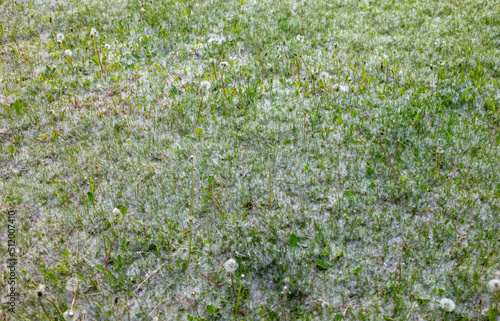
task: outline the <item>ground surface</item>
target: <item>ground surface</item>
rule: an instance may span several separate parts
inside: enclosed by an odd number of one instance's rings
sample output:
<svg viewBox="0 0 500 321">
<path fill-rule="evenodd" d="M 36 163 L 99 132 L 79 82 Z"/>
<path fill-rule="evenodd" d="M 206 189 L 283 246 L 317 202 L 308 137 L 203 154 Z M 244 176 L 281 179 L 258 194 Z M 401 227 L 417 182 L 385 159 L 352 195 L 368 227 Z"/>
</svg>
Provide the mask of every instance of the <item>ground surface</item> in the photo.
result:
<svg viewBox="0 0 500 321">
<path fill-rule="evenodd" d="M 494 295 L 488 292 L 487 281 L 499 277 L 500 137 L 497 133 L 499 112 L 500 6 L 497 1 L 146 1 L 3 1 L 0 5 L 0 184 L 2 220 L 0 256 L 7 259 L 7 225 L 15 225 L 17 313 L 13 315 L 2 309 L 1 320 L 60 320 L 73 301 L 75 281 L 80 286 L 74 308 L 82 320 L 272 319 L 331 320 L 472 320 L 487 318 Z M 457 307 L 444 315 L 439 303 L 444 297 L 453 300 Z M 9 274 L 5 263 L 2 268 L 3 303 Z M 223 265 L 231 257 L 239 264 L 232 275 Z M 14 208 L 15 218 L 9 223 L 7 210 Z"/>
</svg>

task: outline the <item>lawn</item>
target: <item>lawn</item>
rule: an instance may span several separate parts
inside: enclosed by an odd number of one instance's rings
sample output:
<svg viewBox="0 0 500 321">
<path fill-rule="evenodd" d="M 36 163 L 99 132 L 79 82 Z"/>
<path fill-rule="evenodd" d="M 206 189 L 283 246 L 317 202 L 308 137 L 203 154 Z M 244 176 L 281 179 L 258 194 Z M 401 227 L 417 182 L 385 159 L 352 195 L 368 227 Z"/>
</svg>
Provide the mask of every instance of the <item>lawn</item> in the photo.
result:
<svg viewBox="0 0 500 321">
<path fill-rule="evenodd" d="M 15 320 L 498 320 L 500 265 L 500 138 L 498 134 L 500 101 L 500 2 L 469 0 L 443 1 L 334 0 L 270 1 L 263 0 L 199 1 L 96 1 L 0 0 L 0 245 L 2 297 L 0 320 Z"/>
</svg>

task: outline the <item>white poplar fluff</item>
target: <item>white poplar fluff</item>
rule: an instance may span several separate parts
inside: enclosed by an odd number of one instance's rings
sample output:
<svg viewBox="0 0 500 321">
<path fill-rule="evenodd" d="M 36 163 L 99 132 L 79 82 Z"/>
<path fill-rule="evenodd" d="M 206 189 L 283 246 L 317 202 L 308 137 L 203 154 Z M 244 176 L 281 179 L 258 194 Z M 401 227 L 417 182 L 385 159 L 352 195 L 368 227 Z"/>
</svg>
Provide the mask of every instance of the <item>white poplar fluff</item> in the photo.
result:
<svg viewBox="0 0 500 321">
<path fill-rule="evenodd" d="M 233 259 L 230 259 L 224 263 L 224 268 L 230 273 L 234 273 L 238 267 L 238 263 Z"/>
<path fill-rule="evenodd" d="M 452 300 L 445 298 L 444 298 L 440 301 L 440 305 L 443 310 L 450 312 L 454 310 L 456 306 L 454 302 Z"/>
</svg>

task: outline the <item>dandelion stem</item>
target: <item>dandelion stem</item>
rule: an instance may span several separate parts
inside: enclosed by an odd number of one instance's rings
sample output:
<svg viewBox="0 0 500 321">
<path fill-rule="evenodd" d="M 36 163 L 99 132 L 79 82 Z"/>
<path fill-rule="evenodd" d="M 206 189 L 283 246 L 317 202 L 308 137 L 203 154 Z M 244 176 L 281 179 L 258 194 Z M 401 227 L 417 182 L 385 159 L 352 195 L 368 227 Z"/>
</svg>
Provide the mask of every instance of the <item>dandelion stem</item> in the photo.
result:
<svg viewBox="0 0 500 321">
<path fill-rule="evenodd" d="M 495 305 L 495 314 L 493 320 L 497 320 L 498 303 L 500 296 L 500 290 L 497 295 L 497 297 Z"/>
<path fill-rule="evenodd" d="M 197 268 L 196 270 L 206 279 L 214 284 L 220 288 L 223 287 L 211 279 L 206 276 Z"/>
<path fill-rule="evenodd" d="M 44 298 L 45 300 L 51 303 L 59 314 L 61 316 L 63 316 L 63 312 L 57 307 L 53 301 L 45 297 Z"/>
<path fill-rule="evenodd" d="M 221 213 L 222 220 L 224 220 L 224 214 L 221 208 L 220 204 L 218 200 L 215 196 L 210 189 L 208 189 L 211 195 L 216 202 L 219 209 Z"/>
<path fill-rule="evenodd" d="M 195 156 L 191 155 L 191 161 L 192 165 L 191 172 L 191 178 L 192 182 L 191 191 L 191 195 L 192 201 L 191 199 L 190 218 L 188 219 L 189 229 L 189 249 L 188 260 L 186 266 L 186 270 L 187 270 L 189 266 L 192 249 L 192 232 L 191 219 L 193 214 L 194 196 L 194 157 Z"/>
<path fill-rule="evenodd" d="M 188 260 L 186 266 L 186 272 L 189 266 L 191 254 L 192 236 L 191 222 L 190 224 L 189 222 L 189 249 Z"/>
<path fill-rule="evenodd" d="M 438 154 L 438 165 L 437 172 L 440 182 L 441 184 L 442 182 L 440 181 L 442 181 L 440 173 L 440 154 Z"/>
<path fill-rule="evenodd" d="M 237 300 L 237 299 L 234 286 L 233 274 L 231 273 L 230 272 L 231 278 L 231 282 L 233 293 L 235 300 Z"/>
<path fill-rule="evenodd" d="M 286 321 L 286 304 L 287 294 L 285 291 L 283 301 L 283 319 Z"/>
<path fill-rule="evenodd" d="M 455 221 L 455 219 L 453 219 L 453 224 L 456 232 L 460 239 L 463 241 L 464 239 L 460 234 L 457 228 Z"/>
<path fill-rule="evenodd" d="M 241 280 L 240 284 L 236 305 L 235 316 L 235 320 L 237 320 L 239 305 L 239 301 L 241 292 L 242 284 L 243 283 Z"/>
<path fill-rule="evenodd" d="M 49 320 L 51 320 L 51 319 L 46 311 L 42 302 L 41 297 L 38 297 L 38 299 L 44 313 Z"/>
<path fill-rule="evenodd" d="M 199 122 L 199 119 L 202 107 L 203 101 L 204 96 L 202 92 L 202 96 L 198 112 L 197 118 L 197 122 Z"/>
<path fill-rule="evenodd" d="M 192 155 L 191 157 L 192 166 L 191 171 L 191 179 L 192 183 L 191 190 L 191 196 L 192 200 L 191 201 L 190 212 L 190 216 L 194 215 L 193 214 L 194 196 L 194 158 Z"/>
<path fill-rule="evenodd" d="M 223 71 L 224 73 L 224 66 L 222 69 L 221 75 L 222 85 L 223 91 L 225 95 L 225 96 L 227 100 L 227 93 L 225 87 L 224 80 L 224 76 Z"/>
<path fill-rule="evenodd" d="M 116 308 L 120 321 L 123 321 L 121 314 L 119 310 L 118 305 L 116 305 Z"/>
<path fill-rule="evenodd" d="M 195 309 L 199 319 L 201 319 L 201 317 L 198 311 L 197 305 L 197 301 L 195 298 L 194 302 L 195 300 Z"/>
<path fill-rule="evenodd" d="M 79 289 L 79 282 L 80 284 L 79 280 L 77 283 L 77 287 L 75 291 L 74 297 L 72 301 L 70 309 L 73 310 L 74 306 L 74 304 L 75 304 L 78 297 Z"/>
<path fill-rule="evenodd" d="M 317 95 L 316 94 L 315 89 L 315 77 L 317 77 L 313 74 L 310 76 L 312 77 L 313 91 L 313 96 Z"/>
</svg>

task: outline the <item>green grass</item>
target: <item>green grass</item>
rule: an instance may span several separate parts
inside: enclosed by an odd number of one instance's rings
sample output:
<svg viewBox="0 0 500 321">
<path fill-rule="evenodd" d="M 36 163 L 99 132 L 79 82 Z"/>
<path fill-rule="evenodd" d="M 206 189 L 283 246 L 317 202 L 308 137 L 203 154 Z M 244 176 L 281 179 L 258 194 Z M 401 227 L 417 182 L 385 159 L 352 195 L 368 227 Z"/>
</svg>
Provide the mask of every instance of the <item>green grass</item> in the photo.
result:
<svg viewBox="0 0 500 321">
<path fill-rule="evenodd" d="M 295 320 L 494 320 L 498 296 L 488 291 L 487 282 L 499 278 L 500 205 L 499 107 L 500 5 L 495 1 L 200 1 L 113 1 L 39 2 L 3 1 L 0 5 L 0 186 L 2 214 L 13 208 L 16 212 L 17 270 L 17 308 L 14 316 L 2 302 L 1 320 L 60 320 L 72 304 L 83 320 Z M 453 300 L 457 308 L 445 314 L 439 304 L 444 297 Z M 224 263 L 232 257 L 239 263 L 234 275 L 224 270 Z M 1 233 L 0 256 L 7 259 L 7 232 Z M 7 265 L 0 267 L 3 284 L 8 280 Z M 1 215 L 2 231 L 7 231 L 8 215 Z M 46 285 L 39 300 L 37 286 Z M 209 81 L 210 89 L 202 88 L 201 81 Z M 79 279 L 77 292 L 70 284 Z M 65 35 L 58 44 L 57 33 Z"/>
</svg>

